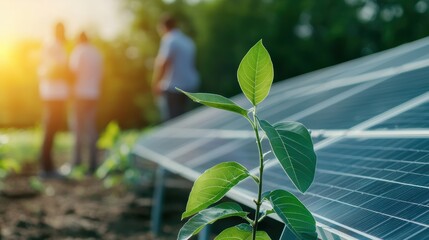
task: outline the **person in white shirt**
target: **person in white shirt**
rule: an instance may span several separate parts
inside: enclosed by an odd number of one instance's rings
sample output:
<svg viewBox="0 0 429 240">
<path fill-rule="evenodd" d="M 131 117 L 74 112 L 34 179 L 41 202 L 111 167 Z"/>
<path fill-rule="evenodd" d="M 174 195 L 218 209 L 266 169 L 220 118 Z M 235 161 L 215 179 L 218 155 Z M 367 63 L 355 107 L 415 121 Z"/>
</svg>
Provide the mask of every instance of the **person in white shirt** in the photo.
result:
<svg viewBox="0 0 429 240">
<path fill-rule="evenodd" d="M 186 105 L 188 100 L 186 96 L 175 89 L 176 87 L 186 91 L 195 91 L 199 86 L 199 78 L 198 73 L 195 67 L 195 60 L 196 50 L 194 41 L 177 28 L 175 19 L 168 14 L 162 17 L 158 27 L 159 32 L 162 37 L 161 44 L 158 54 L 155 61 L 155 65 L 153 83 L 153 91 L 154 95 L 160 98 L 166 109 L 160 108 L 161 112 L 164 116 L 164 121 L 178 116 L 186 111 Z"/>
<path fill-rule="evenodd" d="M 85 144 L 85 137 L 88 141 L 90 162 L 89 167 L 90 174 L 97 169 L 97 149 L 96 144 L 98 137 L 98 133 L 96 123 L 97 104 L 100 94 L 100 86 L 102 78 L 103 64 L 102 56 L 96 47 L 91 44 L 86 34 L 84 32 L 79 35 L 78 43 L 71 53 L 70 60 L 70 68 L 75 77 L 75 81 L 73 85 L 73 115 L 72 124 L 73 134 L 75 139 L 73 151 L 73 166 L 81 165 L 83 148 Z"/>
<path fill-rule="evenodd" d="M 39 161 L 41 165 L 41 176 L 46 177 L 55 177 L 58 175 L 55 168 L 52 156 L 52 150 L 56 133 L 59 131 L 66 121 L 66 105 L 69 95 L 69 89 L 68 80 L 71 76 L 68 70 L 68 58 L 65 46 L 66 41 L 65 34 L 65 29 L 63 23 L 56 23 L 54 30 L 54 39 L 46 43 L 42 50 L 41 61 L 38 72 L 40 81 L 39 84 L 39 90 L 43 105 L 43 116 L 42 127 L 44 131 L 43 136 L 41 152 L 39 157 Z"/>
</svg>

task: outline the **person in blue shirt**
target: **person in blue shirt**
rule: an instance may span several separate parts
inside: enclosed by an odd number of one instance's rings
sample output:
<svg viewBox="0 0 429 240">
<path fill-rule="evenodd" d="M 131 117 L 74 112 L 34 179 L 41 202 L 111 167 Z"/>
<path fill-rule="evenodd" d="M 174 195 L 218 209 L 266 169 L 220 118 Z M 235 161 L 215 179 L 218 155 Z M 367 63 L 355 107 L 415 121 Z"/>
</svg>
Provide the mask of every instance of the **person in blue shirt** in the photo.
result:
<svg viewBox="0 0 429 240">
<path fill-rule="evenodd" d="M 195 61 L 196 49 L 193 40 L 182 32 L 177 26 L 176 20 L 171 15 L 164 15 L 161 19 L 158 26 L 158 30 L 162 38 L 159 51 L 155 61 L 155 64 L 152 90 L 154 94 L 158 99 L 163 120 L 168 120 L 176 117 L 182 114 L 186 111 L 187 97 L 183 94 L 177 91 L 176 87 L 186 91 L 192 92 L 197 90 L 200 83 L 198 73 L 195 66 Z"/>
</svg>

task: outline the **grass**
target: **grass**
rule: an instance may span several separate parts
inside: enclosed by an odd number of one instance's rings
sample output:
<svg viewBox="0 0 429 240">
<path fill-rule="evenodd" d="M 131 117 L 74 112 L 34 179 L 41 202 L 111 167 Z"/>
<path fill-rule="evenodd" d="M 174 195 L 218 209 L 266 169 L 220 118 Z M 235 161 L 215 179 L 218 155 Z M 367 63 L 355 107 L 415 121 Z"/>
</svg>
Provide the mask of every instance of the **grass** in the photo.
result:
<svg viewBox="0 0 429 240">
<path fill-rule="evenodd" d="M 3 164 L 3 169 L 7 171 L 14 170 L 12 171 L 19 172 L 23 166 L 31 166 L 30 168 L 34 170 L 38 163 L 38 158 L 40 151 L 42 140 L 42 130 L 39 128 L 35 128 L 31 129 L 0 129 L 0 169 Z M 71 146 L 72 146 L 72 137 L 70 133 L 66 132 L 61 132 L 56 136 L 53 151 L 53 155 L 57 165 L 63 163 L 69 159 Z"/>
<path fill-rule="evenodd" d="M 137 130 L 132 130 L 122 131 L 116 123 L 110 123 L 101 135 L 97 145 L 102 150 L 99 161 L 100 166 L 97 172 L 96 176 L 103 180 L 105 187 L 111 187 L 118 184 L 134 185 L 139 182 L 141 177 L 140 170 L 134 164 L 130 156 L 133 146 L 141 131 Z M 38 159 L 42 142 L 43 133 L 40 128 L 35 128 L 31 129 L 0 129 L 0 179 L 11 172 L 21 173 L 25 175 L 35 175 L 38 171 Z M 54 143 L 53 153 L 53 157 L 56 168 L 70 161 L 73 142 L 73 135 L 69 132 L 61 132 L 56 135 Z M 74 169 L 69 176 L 78 180 L 82 178 L 87 170 L 86 166 L 81 166 Z"/>
<path fill-rule="evenodd" d="M 13 159 L 19 163 L 32 162 L 36 161 L 38 157 L 41 146 L 42 140 L 42 130 L 39 128 L 32 129 L 0 129 L 0 158 L 4 158 Z M 72 138 L 70 133 L 66 132 L 61 132 L 56 136 L 53 150 L 54 156 L 60 154 L 69 153 L 72 143 Z"/>
</svg>

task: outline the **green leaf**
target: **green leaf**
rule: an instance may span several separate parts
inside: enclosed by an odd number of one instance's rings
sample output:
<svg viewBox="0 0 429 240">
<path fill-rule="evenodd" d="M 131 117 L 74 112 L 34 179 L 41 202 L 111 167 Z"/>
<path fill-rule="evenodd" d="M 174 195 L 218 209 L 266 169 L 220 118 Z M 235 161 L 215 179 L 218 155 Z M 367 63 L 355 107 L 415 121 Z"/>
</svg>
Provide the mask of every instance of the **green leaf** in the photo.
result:
<svg viewBox="0 0 429 240">
<path fill-rule="evenodd" d="M 317 239 L 316 227 L 316 223 L 312 215 L 308 209 L 292 194 L 284 190 L 276 190 L 271 192 L 270 197 L 270 201 L 274 209 L 277 214 L 283 221 L 289 229 L 292 234 L 298 239 L 309 239 L 307 240 Z"/>
<path fill-rule="evenodd" d="M 314 179 L 316 164 L 316 156 L 313 148 L 313 144 L 308 130 L 302 124 L 295 122 L 284 122 L 276 124 L 273 126 L 266 121 L 260 119 L 259 123 L 261 127 L 265 132 L 270 142 L 273 151 L 276 157 L 287 174 L 296 187 L 302 192 L 305 192 L 310 186 Z"/>
<path fill-rule="evenodd" d="M 229 99 L 220 95 L 207 93 L 192 93 L 186 92 L 180 89 L 176 88 L 176 89 L 180 91 L 186 95 L 191 99 L 196 102 L 211 107 L 229 111 L 237 113 L 244 116 L 247 116 L 247 110 L 244 109 Z"/>
<path fill-rule="evenodd" d="M 246 168 L 235 162 L 223 162 L 205 171 L 195 182 L 192 189 L 187 203 L 186 210 L 182 215 L 182 219 L 190 216 L 204 209 L 220 200 L 229 190 L 241 181 L 251 175 Z"/>
<path fill-rule="evenodd" d="M 232 239 L 241 240 L 251 240 L 252 238 L 252 227 L 248 224 L 239 224 L 239 225 L 225 229 L 214 239 L 217 240 L 228 240 Z M 259 240 L 269 240 L 271 239 L 266 232 L 262 231 L 257 231 L 256 235 L 256 239 Z"/>
<path fill-rule="evenodd" d="M 178 239 L 180 240 L 184 239 L 188 239 L 194 235 L 198 234 L 206 225 L 211 224 L 220 219 L 231 217 L 244 217 L 248 215 L 248 212 L 244 212 L 237 203 L 226 202 L 228 203 L 222 203 L 214 207 L 203 210 L 188 220 L 184 225 L 179 232 Z"/>
<path fill-rule="evenodd" d="M 268 52 L 263 45 L 261 40 L 252 47 L 244 57 L 241 62 L 238 69 L 237 75 L 239 84 L 244 94 L 251 103 L 255 106 L 264 100 L 267 96 L 270 90 L 272 83 L 274 75 L 273 65 L 270 56 Z"/>
<path fill-rule="evenodd" d="M 103 149 L 109 149 L 113 147 L 120 133 L 120 129 L 119 124 L 113 121 L 109 123 L 106 128 L 97 142 L 97 147 Z"/>
</svg>

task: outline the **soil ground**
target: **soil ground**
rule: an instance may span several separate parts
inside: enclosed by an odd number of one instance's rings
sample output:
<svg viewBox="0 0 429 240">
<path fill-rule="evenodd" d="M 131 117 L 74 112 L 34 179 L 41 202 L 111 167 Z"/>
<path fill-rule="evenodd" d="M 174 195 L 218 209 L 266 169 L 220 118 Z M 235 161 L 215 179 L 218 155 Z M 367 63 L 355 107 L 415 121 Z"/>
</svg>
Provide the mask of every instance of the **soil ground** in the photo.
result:
<svg viewBox="0 0 429 240">
<path fill-rule="evenodd" d="M 181 226 L 180 215 L 184 208 L 189 191 L 182 188 L 166 191 L 166 202 L 164 212 L 163 234 L 155 238 L 150 231 L 150 218 L 152 187 L 141 188 L 137 191 L 128 189 L 123 186 L 106 189 L 100 180 L 90 177 L 80 181 L 48 180 L 43 181 L 44 188 L 43 192 L 36 192 L 29 185 L 29 177 L 24 175 L 9 177 L 5 182 L 5 186 L 0 197 L 0 239 L 27 239 L 32 240 L 49 239 L 175 239 Z"/>
<path fill-rule="evenodd" d="M 3 187 L 0 191 L 0 240 L 88 239 L 123 240 L 146 239 L 163 240 L 176 239 L 179 231 L 184 222 L 179 219 L 185 207 L 192 183 L 171 173 L 167 175 L 163 215 L 162 234 L 155 236 L 151 233 L 150 222 L 152 205 L 161 203 L 152 202 L 153 188 L 153 179 L 156 169 L 153 164 L 147 163 L 138 166 L 148 177 L 146 182 L 137 187 L 131 189 L 121 185 L 108 189 L 104 187 L 102 181 L 94 177 L 88 177 L 82 180 L 42 180 L 43 187 L 41 192 L 35 191 L 29 181 L 37 175 L 37 162 L 29 160 L 19 175 L 13 175 L 4 180 L 0 179 L 0 184 L 3 183 Z M 273 239 L 278 239 L 284 225 L 267 218 L 260 227 L 269 232 Z M 240 221 L 234 220 L 224 220 L 213 225 L 211 229 L 214 236 L 227 227 L 237 225 Z M 59 152 L 55 155 L 57 166 L 68 162 L 70 154 L 66 152 Z M 251 212 L 251 208 L 246 210 Z"/>
</svg>

